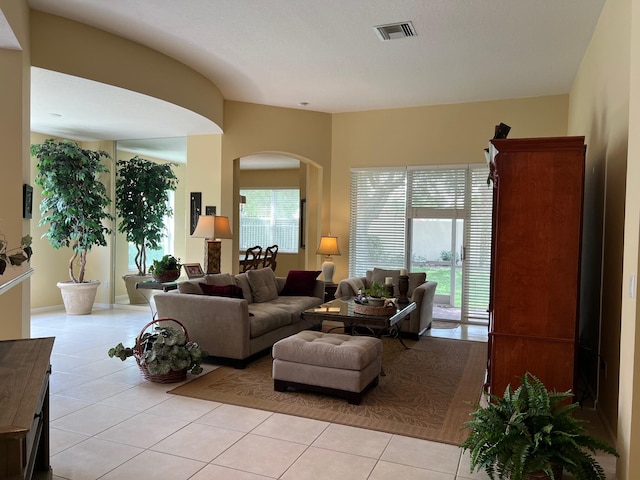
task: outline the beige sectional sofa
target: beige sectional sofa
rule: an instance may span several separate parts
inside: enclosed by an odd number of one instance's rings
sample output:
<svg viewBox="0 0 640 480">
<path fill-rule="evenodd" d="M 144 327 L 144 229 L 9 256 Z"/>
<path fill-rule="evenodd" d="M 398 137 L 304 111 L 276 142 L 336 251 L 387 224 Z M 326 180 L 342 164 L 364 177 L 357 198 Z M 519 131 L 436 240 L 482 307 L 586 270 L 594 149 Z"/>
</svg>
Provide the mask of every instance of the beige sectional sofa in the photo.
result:
<svg viewBox="0 0 640 480">
<path fill-rule="evenodd" d="M 277 341 L 303 330 L 318 329 L 320 325 L 314 325 L 300 318 L 301 311 L 321 305 L 324 295 L 324 282 L 315 279 L 319 272 L 306 276 L 304 284 L 276 276 L 269 267 L 236 275 L 226 274 L 208 275 L 203 278 L 178 283 L 178 291 L 156 294 L 154 298 L 159 318 L 173 318 L 183 323 L 191 340 L 198 342 L 209 355 L 233 360 L 234 366 L 241 367 L 255 356 L 270 348 Z M 209 285 L 210 294 L 204 294 L 200 283 Z M 231 294 L 242 298 L 216 295 Z"/>
<path fill-rule="evenodd" d="M 408 274 L 409 280 L 408 298 L 416 304 L 416 309 L 402 325 L 402 331 L 406 336 L 416 338 L 431 328 L 433 317 L 433 306 L 437 282 L 427 281 L 425 273 L 413 272 Z M 396 297 L 398 293 L 398 278 L 401 270 L 375 268 L 367 271 L 365 277 L 350 277 L 339 282 L 335 295 L 336 298 L 356 296 L 358 289 L 368 289 L 373 281 L 384 285 L 385 277 L 392 277 Z"/>
</svg>

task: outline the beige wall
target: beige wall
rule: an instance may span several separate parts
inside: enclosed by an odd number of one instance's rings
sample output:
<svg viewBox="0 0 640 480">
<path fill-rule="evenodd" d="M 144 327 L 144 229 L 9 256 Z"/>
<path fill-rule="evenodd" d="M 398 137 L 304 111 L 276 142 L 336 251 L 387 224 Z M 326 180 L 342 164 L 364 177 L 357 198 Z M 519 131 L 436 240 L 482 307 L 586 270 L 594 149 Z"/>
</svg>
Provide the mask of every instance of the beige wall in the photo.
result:
<svg viewBox="0 0 640 480">
<path fill-rule="evenodd" d="M 357 167 L 441 164 L 459 164 L 484 162 L 483 150 L 493 136 L 495 124 L 503 122 L 513 127 L 508 138 L 559 136 L 566 135 L 568 95 L 533 98 L 362 112 L 339 114 L 333 116 L 331 188 L 330 194 L 332 207 L 329 227 L 333 235 L 337 235 L 342 255 L 334 258 L 336 269 L 334 281 L 348 276 L 348 261 L 350 168 Z"/>
<path fill-rule="evenodd" d="M 302 161 L 311 172 L 307 174 L 319 195 L 307 195 L 307 215 L 309 220 L 307 231 L 307 237 L 312 245 L 319 237 L 320 224 L 328 230 L 329 214 L 331 210 L 329 177 L 331 170 L 331 115 L 318 112 L 265 106 L 240 102 L 225 101 L 225 129 L 222 141 L 222 207 L 232 206 L 234 214 L 234 223 L 237 223 L 238 213 L 237 195 L 239 188 L 236 159 L 253 153 L 270 152 L 287 154 Z M 322 262 L 320 258 L 310 254 L 307 246 L 305 268 L 314 268 Z M 234 255 L 238 255 L 238 241 L 236 237 L 233 241 Z M 238 269 L 236 264 L 234 271 Z"/>
<path fill-rule="evenodd" d="M 3 154 L 0 158 L 0 167 L 2 171 L 2 186 L 0 190 L 0 230 L 11 248 L 19 245 L 21 237 L 30 231 L 30 221 L 22 219 L 22 183 L 29 183 L 28 161 L 29 133 L 30 61 L 30 48 L 28 24 L 29 12 L 26 2 L 16 2 L 12 0 L 0 0 L 0 9 L 4 15 L 20 46 L 18 50 L 0 49 L 0 106 L 0 139 Z M 0 339 L 19 338 L 30 335 L 29 312 L 30 281 L 26 280 L 0 296 Z M 0 275 L 0 283 L 4 282 Z"/>
<path fill-rule="evenodd" d="M 585 218 L 585 229 L 594 233 L 585 237 L 585 251 L 595 254 L 602 248 L 602 268 L 593 270 L 583 263 L 583 278 L 585 282 L 602 283 L 601 310 L 600 359 L 608 366 L 600 371 L 598 399 L 598 409 L 612 432 L 617 431 L 619 451 L 622 455 L 618 467 L 618 479 L 640 478 L 640 459 L 629 457 L 631 433 L 635 430 L 636 437 L 640 423 L 632 414 L 633 407 L 636 299 L 629 298 L 629 275 L 637 275 L 639 195 L 637 184 L 639 163 L 627 159 L 630 144 L 629 124 L 631 22 L 631 0 L 608 0 L 570 92 L 569 133 L 586 135 L 587 153 L 585 200 L 601 207 L 595 210 L 593 218 Z M 599 292 L 599 285 L 594 285 L 590 291 Z M 627 181 L 632 188 L 626 189 Z"/>
<path fill-rule="evenodd" d="M 206 205 L 215 206 L 217 215 L 230 217 L 232 234 L 234 230 L 233 221 L 229 207 L 224 208 L 221 201 L 221 135 L 204 135 L 187 137 L 187 177 L 185 197 L 185 213 L 183 221 L 183 226 L 186 240 L 185 245 L 186 251 L 182 261 L 189 263 L 199 263 L 204 267 L 205 238 L 190 238 L 190 221 L 189 217 L 190 205 L 190 192 L 202 192 L 202 214 L 204 214 Z M 222 239 L 221 266 L 222 271 L 231 271 L 231 251 L 232 245 L 231 241 Z"/>
<path fill-rule="evenodd" d="M 33 10 L 31 14 L 31 40 L 33 44 L 32 65 L 116 86 L 162 99 L 198 113 L 211 120 L 222 128 L 223 116 L 223 100 L 218 88 L 201 74 L 170 57 L 136 43 L 92 27 L 56 16 Z"/>
</svg>

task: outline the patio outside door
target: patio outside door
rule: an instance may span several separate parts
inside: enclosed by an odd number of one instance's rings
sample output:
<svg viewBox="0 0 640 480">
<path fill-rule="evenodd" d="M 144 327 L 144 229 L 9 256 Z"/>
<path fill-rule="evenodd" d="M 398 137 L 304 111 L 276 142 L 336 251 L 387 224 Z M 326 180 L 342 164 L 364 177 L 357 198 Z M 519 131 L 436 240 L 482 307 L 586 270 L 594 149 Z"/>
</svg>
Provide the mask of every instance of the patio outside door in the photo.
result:
<svg viewBox="0 0 640 480">
<path fill-rule="evenodd" d="M 464 226 L 464 220 L 451 218 L 412 218 L 410 227 L 411 235 L 411 272 L 426 272 L 428 279 L 438 283 L 435 300 L 434 319 L 462 321 L 461 314 L 464 302 L 462 285 L 464 264 L 462 253 Z"/>
</svg>

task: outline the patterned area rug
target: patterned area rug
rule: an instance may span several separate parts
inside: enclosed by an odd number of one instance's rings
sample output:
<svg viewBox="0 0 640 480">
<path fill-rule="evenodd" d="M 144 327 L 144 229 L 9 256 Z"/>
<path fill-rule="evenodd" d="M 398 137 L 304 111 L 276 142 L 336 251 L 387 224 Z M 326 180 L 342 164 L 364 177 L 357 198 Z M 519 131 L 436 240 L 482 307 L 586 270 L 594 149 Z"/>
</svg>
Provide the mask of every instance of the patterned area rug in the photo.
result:
<svg viewBox="0 0 640 480">
<path fill-rule="evenodd" d="M 379 385 L 368 392 L 360 405 L 351 405 L 344 399 L 310 393 L 274 391 L 271 370 L 272 358 L 267 355 L 252 362 L 243 370 L 221 367 L 205 375 L 173 389 L 169 393 L 315 419 L 413 437 L 458 445 L 466 438 L 467 431 L 459 429 L 470 418 L 469 413 L 474 410 L 473 403 L 478 401 L 481 393 L 487 354 L 486 343 L 425 337 L 417 342 L 407 342 L 411 349 L 404 349 L 398 340 L 387 338 L 383 340 L 383 368 L 386 375 L 380 377 Z"/>
</svg>

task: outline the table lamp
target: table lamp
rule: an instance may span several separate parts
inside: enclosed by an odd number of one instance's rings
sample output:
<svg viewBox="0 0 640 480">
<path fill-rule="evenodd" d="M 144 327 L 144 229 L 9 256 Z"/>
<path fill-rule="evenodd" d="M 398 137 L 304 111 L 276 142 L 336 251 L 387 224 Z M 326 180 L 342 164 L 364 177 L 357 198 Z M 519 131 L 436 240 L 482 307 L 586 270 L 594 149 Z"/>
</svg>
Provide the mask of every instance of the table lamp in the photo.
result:
<svg viewBox="0 0 640 480">
<path fill-rule="evenodd" d="M 325 283 L 333 283 L 333 276 L 335 268 L 335 265 L 332 260 L 331 255 L 340 255 L 337 238 L 337 237 L 329 235 L 327 236 L 321 236 L 320 244 L 316 252 L 319 255 L 325 255 L 327 256 L 321 267 Z"/>
<path fill-rule="evenodd" d="M 205 242 L 204 269 L 206 274 L 220 273 L 221 269 L 221 243 L 220 239 L 232 239 L 232 234 L 228 217 L 224 216 L 200 215 L 195 229 L 191 237 L 198 238 L 205 238 Z"/>
</svg>

